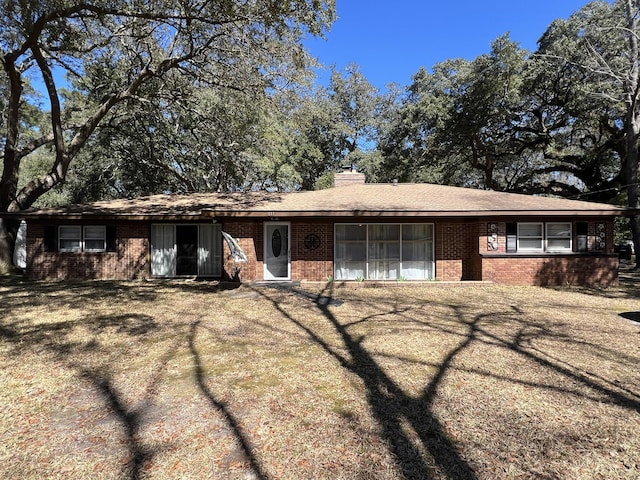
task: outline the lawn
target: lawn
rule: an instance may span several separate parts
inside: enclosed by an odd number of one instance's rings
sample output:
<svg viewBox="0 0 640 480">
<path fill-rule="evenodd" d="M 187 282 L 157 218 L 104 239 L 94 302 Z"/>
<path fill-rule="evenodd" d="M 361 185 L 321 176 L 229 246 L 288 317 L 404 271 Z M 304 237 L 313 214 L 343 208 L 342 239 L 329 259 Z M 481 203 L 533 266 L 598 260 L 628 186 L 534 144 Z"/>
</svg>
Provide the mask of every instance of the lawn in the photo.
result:
<svg viewBox="0 0 640 480">
<path fill-rule="evenodd" d="M 208 282 L 148 282 L 28 283 L 6 277 L 0 280 L 0 478 L 7 479 L 208 479 L 636 479 L 640 477 L 640 325 L 629 320 L 640 320 L 640 286 L 627 280 L 621 288 L 605 290 L 442 286 L 378 288 L 341 288 L 330 284 L 319 291 L 251 287 L 223 290 Z"/>
</svg>

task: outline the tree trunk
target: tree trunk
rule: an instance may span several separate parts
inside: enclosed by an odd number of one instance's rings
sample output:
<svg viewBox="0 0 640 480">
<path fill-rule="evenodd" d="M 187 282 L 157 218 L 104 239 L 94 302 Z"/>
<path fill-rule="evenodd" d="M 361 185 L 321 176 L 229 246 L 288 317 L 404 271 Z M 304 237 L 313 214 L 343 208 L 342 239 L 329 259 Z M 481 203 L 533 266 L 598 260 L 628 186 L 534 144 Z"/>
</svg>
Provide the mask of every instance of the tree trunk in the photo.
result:
<svg viewBox="0 0 640 480">
<path fill-rule="evenodd" d="M 13 254 L 15 246 L 19 222 L 12 220 L 0 218 L 0 273 L 6 273 L 14 269 L 13 260 Z"/>
<path fill-rule="evenodd" d="M 627 116 L 627 143 L 626 166 L 626 180 L 627 188 L 628 206 L 632 208 L 639 208 L 639 203 L 638 170 L 640 151 L 638 145 L 638 139 L 640 128 L 640 116 L 631 111 Z M 640 216 L 635 215 L 630 218 L 630 225 L 635 255 L 636 253 L 636 269 L 640 270 Z"/>
<path fill-rule="evenodd" d="M 626 178 L 628 201 L 628 206 L 635 209 L 639 208 L 638 197 L 638 170 L 640 153 L 638 143 L 640 131 L 640 110 L 638 104 L 638 96 L 640 92 L 640 72 L 639 68 L 640 56 L 640 49 L 637 36 L 638 28 L 638 0 L 626 0 L 625 5 L 630 55 L 631 62 L 628 79 L 625 83 L 625 103 L 627 108 L 626 121 Z M 640 218 L 636 215 L 630 218 L 630 224 L 636 260 L 636 269 L 640 271 Z"/>
</svg>

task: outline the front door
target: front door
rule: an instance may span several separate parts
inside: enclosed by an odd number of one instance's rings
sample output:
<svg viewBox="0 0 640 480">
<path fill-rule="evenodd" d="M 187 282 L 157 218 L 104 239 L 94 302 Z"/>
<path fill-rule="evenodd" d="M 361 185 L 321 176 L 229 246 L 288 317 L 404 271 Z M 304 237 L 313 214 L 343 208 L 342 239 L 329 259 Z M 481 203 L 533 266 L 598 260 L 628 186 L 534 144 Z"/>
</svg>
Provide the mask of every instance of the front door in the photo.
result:
<svg viewBox="0 0 640 480">
<path fill-rule="evenodd" d="M 287 223 L 281 223 L 270 222 L 265 223 L 264 254 L 264 280 L 290 280 L 290 258 L 289 237 L 290 225 Z"/>
</svg>

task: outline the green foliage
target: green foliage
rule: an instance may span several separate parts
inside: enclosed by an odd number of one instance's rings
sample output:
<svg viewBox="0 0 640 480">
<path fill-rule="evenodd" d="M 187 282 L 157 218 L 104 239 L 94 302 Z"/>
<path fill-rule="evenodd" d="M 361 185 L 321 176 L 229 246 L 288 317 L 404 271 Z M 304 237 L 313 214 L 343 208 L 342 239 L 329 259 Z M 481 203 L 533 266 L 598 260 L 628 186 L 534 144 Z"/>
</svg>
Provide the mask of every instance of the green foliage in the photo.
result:
<svg viewBox="0 0 640 480">
<path fill-rule="evenodd" d="M 531 53 L 522 49 L 506 35 L 493 41 L 490 53 L 471 60 L 449 60 L 433 66 L 432 74 L 423 69 L 417 72 L 400 105 L 381 138 L 379 149 L 381 153 L 380 176 L 383 180 L 425 181 L 535 194 L 551 194 L 609 202 L 623 184 L 627 159 L 625 136 L 627 112 L 621 87 L 629 65 L 630 52 L 624 13 L 623 2 L 596 2 L 588 5 L 568 19 L 555 21 L 541 38 L 539 52 Z"/>
<path fill-rule="evenodd" d="M 0 79 L 2 126 L 4 133 L 3 180 L 0 184 L 0 210 L 27 208 L 50 189 L 65 182 L 70 171 L 76 173 L 76 185 L 69 184 L 70 198 L 93 198 L 126 194 L 130 195 L 166 189 L 182 191 L 234 188 L 244 183 L 250 171 L 243 164 L 255 139 L 265 95 L 285 85 L 294 85 L 308 80 L 312 62 L 301 45 L 305 34 L 322 35 L 334 18 L 334 0 L 273 2 L 269 0 L 209 2 L 194 1 L 141 3 L 134 0 L 82 3 L 53 0 L 42 2 L 0 2 L 0 13 L 4 27 L 0 35 L 0 51 L 5 75 Z M 18 179 L 31 170 L 19 168 L 23 159 L 46 146 L 53 146 L 55 152 L 50 166 L 36 177 Z M 47 89 L 51 112 L 41 111 L 22 87 L 28 77 L 42 79 Z M 55 83 L 61 70 L 67 74 L 68 90 L 65 94 Z M 47 114 L 48 119 L 38 118 L 37 126 L 31 117 Z M 52 131 L 38 125 L 53 125 Z M 93 181 L 89 189 L 80 186 Z"/>
</svg>

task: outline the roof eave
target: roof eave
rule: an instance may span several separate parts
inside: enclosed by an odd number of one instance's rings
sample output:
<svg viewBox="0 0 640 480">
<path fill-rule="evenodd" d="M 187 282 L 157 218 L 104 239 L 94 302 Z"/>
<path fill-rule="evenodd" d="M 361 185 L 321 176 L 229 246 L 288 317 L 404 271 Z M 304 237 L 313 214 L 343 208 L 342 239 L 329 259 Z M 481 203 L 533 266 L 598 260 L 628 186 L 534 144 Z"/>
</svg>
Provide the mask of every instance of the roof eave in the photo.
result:
<svg viewBox="0 0 640 480">
<path fill-rule="evenodd" d="M 363 210 L 359 209 L 325 210 L 249 210 L 215 209 L 189 213 L 156 213 L 152 214 L 138 213 L 94 212 L 41 212 L 37 211 L 25 212 L 7 212 L 0 214 L 4 218 L 51 220 L 84 220 L 88 219 L 104 221 L 110 220 L 141 221 L 189 221 L 219 217 L 246 218 L 345 218 L 354 217 L 367 218 L 371 217 L 382 218 L 404 218 L 411 217 L 454 218 L 517 217 L 573 216 L 577 217 L 624 216 L 636 215 L 640 213 L 634 209 L 615 208 L 617 209 L 572 210 L 467 210 L 445 211 L 401 210 Z"/>
<path fill-rule="evenodd" d="M 242 218 L 253 217 L 270 218 L 331 217 L 453 217 L 490 217 L 507 216 L 511 217 L 558 216 L 615 216 L 630 215 L 625 209 L 571 210 L 462 210 L 452 211 L 390 210 L 355 210 L 328 210 L 324 211 L 312 210 L 299 211 L 295 210 L 272 211 L 254 210 L 207 210 L 203 211 L 203 216 L 220 217 L 238 217 Z"/>
</svg>

